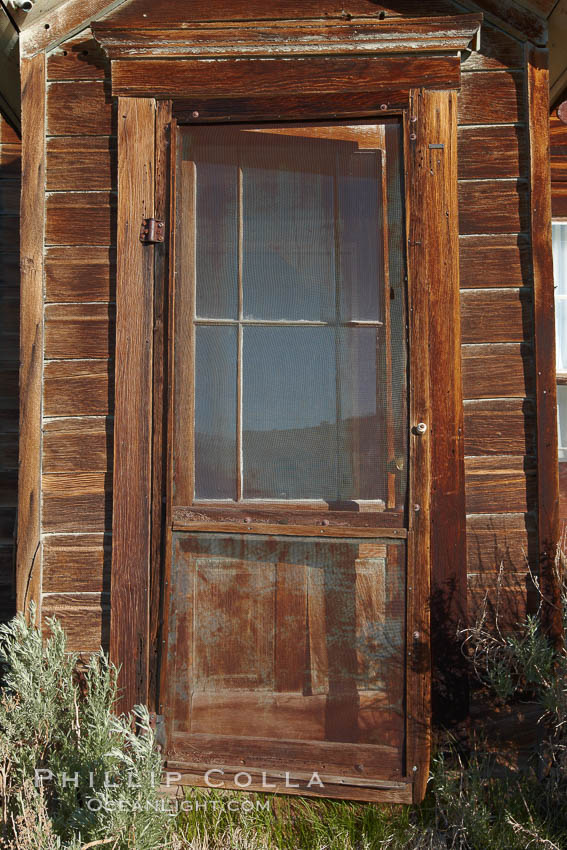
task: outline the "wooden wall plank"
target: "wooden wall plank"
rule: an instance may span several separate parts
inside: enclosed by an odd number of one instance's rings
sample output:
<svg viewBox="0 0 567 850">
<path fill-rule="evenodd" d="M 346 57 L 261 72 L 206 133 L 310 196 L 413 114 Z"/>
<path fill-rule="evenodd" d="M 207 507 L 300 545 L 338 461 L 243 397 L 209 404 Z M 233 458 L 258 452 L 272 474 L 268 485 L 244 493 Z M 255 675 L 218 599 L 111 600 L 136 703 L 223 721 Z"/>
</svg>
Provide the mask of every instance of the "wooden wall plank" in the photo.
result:
<svg viewBox="0 0 567 850">
<path fill-rule="evenodd" d="M 496 394 L 503 398 L 518 397 L 522 398 L 533 394 L 535 380 L 533 361 L 533 353 L 530 347 L 522 344 L 509 344 L 463 345 L 462 350 L 463 380 L 464 399 L 493 398 Z"/>
<path fill-rule="evenodd" d="M 64 246 L 66 247 L 47 247 L 45 254 L 45 302 L 107 302 L 115 299 L 116 252 L 114 248 L 90 246 L 87 252 L 84 247 Z"/>
<path fill-rule="evenodd" d="M 46 362 L 44 382 L 44 415 L 53 417 L 58 416 L 78 416 L 105 415 L 112 411 L 113 405 L 114 366 L 112 361 L 102 360 L 71 360 Z"/>
<path fill-rule="evenodd" d="M 45 309 L 45 358 L 52 359 L 108 358 L 113 350 L 114 328 L 114 308 L 111 304 L 48 304 Z"/>
<path fill-rule="evenodd" d="M 552 214 L 554 218 L 567 218 L 567 183 L 563 182 L 554 182 L 552 186 Z"/>
<path fill-rule="evenodd" d="M 43 604 L 45 617 L 56 617 L 65 631 L 67 639 L 67 649 L 72 652 L 89 653 L 98 651 L 101 647 L 107 651 L 109 641 L 110 611 L 107 596 L 99 594 L 63 593 L 53 594 L 49 593 L 43 595 Z M 44 634 L 49 632 L 44 626 Z"/>
<path fill-rule="evenodd" d="M 489 399 L 464 401 L 465 451 L 466 455 L 516 454 L 535 455 L 535 407 L 532 400 L 520 399 Z"/>
<path fill-rule="evenodd" d="M 506 126 L 461 127 L 458 134 L 459 152 L 459 175 L 460 179 L 517 178 L 527 171 L 528 162 L 527 158 L 528 154 L 525 130 L 523 126 Z"/>
<path fill-rule="evenodd" d="M 32 599 L 41 613 L 41 519 L 40 504 L 41 482 L 41 437 L 43 349 L 43 248 L 45 217 L 44 209 L 45 187 L 45 153 L 44 148 L 46 76 L 44 55 L 39 55 L 33 59 L 21 61 L 22 101 L 22 182 L 20 248 L 21 255 L 20 398 L 20 468 L 18 480 L 18 543 L 16 588 L 18 609 L 26 611 Z"/>
<path fill-rule="evenodd" d="M 538 489 L 538 525 L 539 555 L 538 560 L 542 593 L 547 603 L 543 609 L 545 624 L 556 645 L 563 645 L 563 631 L 560 583 L 555 566 L 559 534 L 559 494 L 556 383 L 555 372 L 555 327 L 551 217 L 549 114 L 549 80 L 547 51 L 528 46 L 526 50 L 529 113 L 531 218 L 531 230 L 534 289 L 534 351 L 536 375 Z"/>
<path fill-rule="evenodd" d="M 151 529 L 151 513 L 152 353 L 153 307 L 153 247 L 132 238 L 132 232 L 138 233 L 140 219 L 154 214 L 155 120 L 155 101 L 150 98 L 120 98 L 118 133 L 118 203 L 116 372 L 112 582 L 111 589 L 112 624 L 110 640 L 111 658 L 121 666 L 119 681 L 122 692 L 116 708 L 118 713 L 148 699 L 149 667 L 149 588 Z"/>
<path fill-rule="evenodd" d="M 470 514 L 467 518 L 467 567 L 469 573 L 497 572 L 501 568 L 508 572 L 520 571 L 527 567 L 527 563 L 534 563 L 534 551 L 537 547 L 536 520 L 532 515 L 521 513 L 504 513 L 502 514 Z"/>
<path fill-rule="evenodd" d="M 21 174 L 21 144 L 16 142 L 8 144 L 0 142 L 0 180 L 13 179 L 19 179 Z M 0 124 L 4 122 L 0 116 Z"/>
<path fill-rule="evenodd" d="M 49 135 L 104 135 L 108 136 L 115 134 L 115 110 L 109 89 L 106 84 L 100 81 L 86 81 L 84 82 L 54 82 L 49 85 L 47 101 L 47 131 Z"/>
<path fill-rule="evenodd" d="M 528 613 L 534 610 L 533 601 L 535 597 L 533 583 L 527 567 L 520 572 L 507 572 L 500 574 L 469 574 L 468 581 L 470 608 L 470 624 L 483 620 L 484 628 L 491 631 L 498 629 L 504 634 L 517 632 L 519 624 L 524 621 Z"/>
<path fill-rule="evenodd" d="M 44 593 L 104 593 L 110 592 L 111 535 L 107 534 L 64 534 L 62 535 L 48 535 L 45 539 L 43 550 L 44 559 L 43 588 Z"/>
<path fill-rule="evenodd" d="M 533 330 L 533 306 L 530 289 L 506 289 L 466 289 L 461 292 L 461 318 L 463 343 L 508 342 L 531 341 Z"/>
<path fill-rule="evenodd" d="M 89 245 L 108 246 L 113 244 L 115 239 L 116 199 L 112 193 L 104 192 L 59 192 L 47 195 L 46 210 L 46 245 Z"/>
<path fill-rule="evenodd" d="M 249 0 L 245 5 L 239 0 L 226 0 L 211 3 L 204 0 L 192 0 L 190 18 L 191 22 L 250 20 L 262 20 L 267 18 L 274 20 L 321 18 L 321 0 L 277 0 L 271 3 L 268 11 L 263 0 Z M 414 0 L 396 0 L 392 2 L 375 3 L 371 0 L 349 0 L 341 2 L 332 0 L 325 5 L 325 18 L 342 18 L 349 16 L 371 16 L 376 17 L 383 13 L 391 17 L 413 17 L 423 15 L 446 15 L 455 13 L 454 6 L 444 0 L 434 0 L 427 4 L 427 12 L 415 4 Z M 187 23 L 187 12 L 181 7 L 164 1 L 156 2 L 145 0 L 141 5 L 132 6 L 123 6 L 114 13 L 113 20 L 122 25 L 139 24 L 140 16 L 144 16 L 145 25 L 152 27 L 181 25 Z"/>
<path fill-rule="evenodd" d="M 512 287 L 531 286 L 532 280 L 531 258 L 529 237 L 525 234 L 511 235 L 497 235 L 490 234 L 461 236 L 460 241 L 460 288 L 499 287 Z"/>
<path fill-rule="evenodd" d="M 512 233 L 527 230 L 529 225 L 527 184 L 522 181 L 473 181 L 460 181 L 459 186 L 460 234 L 491 233 Z"/>
<path fill-rule="evenodd" d="M 523 72 L 495 71 L 493 72 L 475 72 L 462 74 L 462 84 L 459 96 L 459 125 L 476 124 L 512 124 L 525 119 Z"/>
<path fill-rule="evenodd" d="M 537 504 L 537 482 L 535 460 L 521 456 L 516 457 L 505 455 L 486 457 L 470 457 L 465 459 L 466 493 L 467 513 L 502 513 L 525 512 L 533 510 Z"/>
<path fill-rule="evenodd" d="M 45 421 L 43 431 L 43 473 L 58 472 L 107 472 L 112 454 L 112 440 L 113 422 L 105 417 L 69 418 L 64 417 Z"/>
<path fill-rule="evenodd" d="M 49 81 L 64 80 L 104 80 L 106 76 L 109 76 L 110 64 L 103 50 L 93 37 L 90 29 L 86 29 L 76 36 L 63 42 L 50 53 L 47 60 L 47 75 Z"/>
<path fill-rule="evenodd" d="M 207 97 L 247 96 L 252 90 L 255 96 L 292 94 L 296 93 L 321 94 L 332 92 L 373 91 L 379 99 L 380 93 L 401 90 L 408 92 L 414 85 L 440 89 L 458 87 L 460 78 L 460 65 L 458 57 L 415 57 L 411 56 L 349 57 L 323 57 L 315 56 L 297 60 L 291 64 L 288 59 L 239 59 L 236 71 L 232 60 L 214 60 L 214 70 L 209 61 L 188 59 L 172 61 L 159 59 L 145 60 L 121 60 L 115 62 L 112 75 L 112 90 L 114 94 L 143 97 L 150 90 L 156 97 L 165 98 L 200 96 Z"/>
<path fill-rule="evenodd" d="M 89 191 L 98 190 L 111 191 L 114 187 L 114 177 L 116 165 L 116 141 L 112 137 L 70 136 L 58 136 L 47 139 L 47 190 Z"/>
<path fill-rule="evenodd" d="M 42 476 L 43 499 L 42 503 L 43 533 L 86 533 L 110 531 L 112 519 L 112 475 L 103 473 L 49 473 Z"/>
<path fill-rule="evenodd" d="M 462 71 L 499 70 L 523 69 L 524 62 L 523 47 L 521 42 L 499 29 L 491 26 L 484 21 L 481 32 L 481 44 L 479 52 L 473 51 L 468 55 L 463 56 Z"/>
</svg>

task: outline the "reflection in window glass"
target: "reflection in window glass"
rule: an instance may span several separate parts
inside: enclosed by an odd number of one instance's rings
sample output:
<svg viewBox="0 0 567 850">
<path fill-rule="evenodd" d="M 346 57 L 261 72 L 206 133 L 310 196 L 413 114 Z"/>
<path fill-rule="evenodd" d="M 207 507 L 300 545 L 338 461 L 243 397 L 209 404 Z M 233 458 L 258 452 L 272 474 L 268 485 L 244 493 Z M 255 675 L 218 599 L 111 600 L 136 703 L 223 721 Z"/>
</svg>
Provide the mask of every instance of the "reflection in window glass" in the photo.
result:
<svg viewBox="0 0 567 850">
<path fill-rule="evenodd" d="M 379 508 L 400 508 L 404 505 L 407 468 L 406 329 L 403 202 L 399 125 L 394 121 L 380 125 L 333 125 L 281 128 L 183 127 L 180 166 L 193 174 L 189 200 L 196 206 L 178 238 L 189 261 L 181 268 L 195 280 L 195 498 L 200 499 L 324 500 L 331 503 L 370 500 Z"/>
</svg>

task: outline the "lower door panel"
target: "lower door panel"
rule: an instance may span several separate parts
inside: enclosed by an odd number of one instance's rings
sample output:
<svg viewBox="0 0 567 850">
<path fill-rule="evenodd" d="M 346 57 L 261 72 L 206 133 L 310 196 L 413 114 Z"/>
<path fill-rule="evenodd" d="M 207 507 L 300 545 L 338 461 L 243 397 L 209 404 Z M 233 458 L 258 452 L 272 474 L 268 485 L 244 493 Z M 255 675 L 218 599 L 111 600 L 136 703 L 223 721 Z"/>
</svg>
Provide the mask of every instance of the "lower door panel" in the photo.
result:
<svg viewBox="0 0 567 850">
<path fill-rule="evenodd" d="M 169 625 L 165 715 L 167 722 L 167 765 L 186 772 L 190 782 L 365 799 L 376 798 L 409 801 L 411 789 L 404 777 L 406 649 L 406 540 L 382 539 L 329 539 L 177 532 L 173 536 Z"/>
</svg>

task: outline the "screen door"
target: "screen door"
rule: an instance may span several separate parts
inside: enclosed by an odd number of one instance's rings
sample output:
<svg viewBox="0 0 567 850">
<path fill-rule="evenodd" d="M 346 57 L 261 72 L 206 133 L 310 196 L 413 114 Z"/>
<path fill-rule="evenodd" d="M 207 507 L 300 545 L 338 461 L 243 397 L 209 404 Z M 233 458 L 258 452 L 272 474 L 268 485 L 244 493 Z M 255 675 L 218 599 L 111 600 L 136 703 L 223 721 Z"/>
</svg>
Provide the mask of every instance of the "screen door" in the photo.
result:
<svg viewBox="0 0 567 850">
<path fill-rule="evenodd" d="M 404 205 L 401 123 L 391 121 L 268 126 L 185 126 L 178 128 L 175 185 L 175 243 L 171 548 L 165 694 L 168 762 L 202 784 L 371 799 L 390 789 L 393 799 L 410 799 L 405 754 L 407 730 L 407 582 L 408 380 Z"/>
</svg>

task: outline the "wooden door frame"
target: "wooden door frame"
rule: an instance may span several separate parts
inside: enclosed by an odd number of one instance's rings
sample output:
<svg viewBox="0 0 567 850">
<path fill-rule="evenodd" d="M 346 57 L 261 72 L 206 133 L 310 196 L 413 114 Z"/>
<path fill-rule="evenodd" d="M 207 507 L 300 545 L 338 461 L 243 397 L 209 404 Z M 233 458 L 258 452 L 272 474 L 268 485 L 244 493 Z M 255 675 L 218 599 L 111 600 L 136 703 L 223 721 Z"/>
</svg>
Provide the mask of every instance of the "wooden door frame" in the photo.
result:
<svg viewBox="0 0 567 850">
<path fill-rule="evenodd" d="M 295 38 L 276 26 L 268 43 L 265 38 L 266 23 L 247 22 L 245 36 L 266 54 L 243 60 L 230 38 L 217 48 L 214 74 L 202 39 L 192 43 L 187 30 L 178 38 L 172 58 L 160 59 L 163 31 L 122 31 L 107 21 L 92 26 L 96 37 L 112 59 L 112 93 L 118 96 L 118 234 L 115 432 L 110 656 L 121 668 L 119 710 L 129 710 L 136 702 L 148 702 L 159 654 L 160 568 L 163 479 L 151 471 L 162 466 L 163 425 L 154 400 L 163 382 L 159 364 L 163 347 L 163 315 L 155 297 L 166 281 L 166 264 L 162 249 L 139 241 L 140 220 L 165 213 L 164 147 L 171 109 L 195 121 L 300 119 L 402 116 L 404 120 L 409 325 L 410 329 L 410 453 L 409 512 L 412 544 L 408 556 L 408 666 L 413 686 L 408 689 L 407 772 L 413 777 L 414 800 L 423 798 L 429 765 L 431 681 L 429 608 L 430 588 L 430 549 L 450 549 L 454 568 L 466 569 L 459 297 L 456 117 L 456 92 L 460 85 L 460 52 L 479 31 L 480 15 L 451 18 L 452 38 L 443 48 L 439 25 L 419 19 L 421 55 L 414 56 L 416 21 L 397 21 L 400 32 L 389 31 L 387 44 L 378 19 L 363 49 L 353 49 L 351 57 L 334 56 L 345 28 L 358 22 L 305 26 Z M 448 493 L 457 502 L 449 523 L 442 514 Z M 306 39 L 316 34 L 320 41 L 317 55 L 307 55 Z M 263 89 L 251 98 L 246 94 L 261 71 Z M 428 425 L 425 435 L 414 430 L 418 421 Z M 433 45 L 425 59 L 422 53 L 428 37 Z M 167 61 L 167 86 L 163 86 L 163 61 Z M 391 56 L 402 44 L 407 53 Z M 328 39 L 321 45 L 321 30 Z"/>
</svg>

